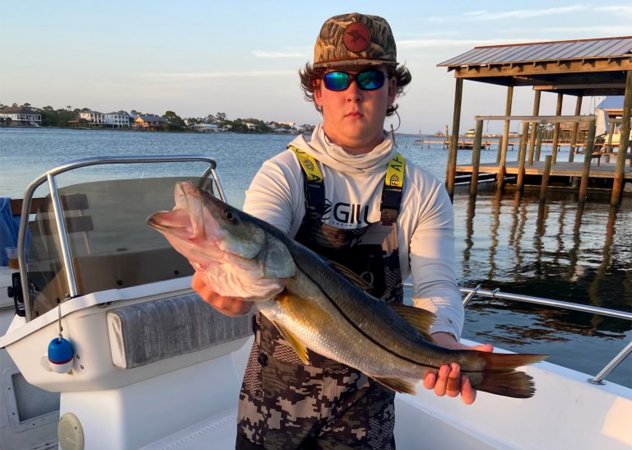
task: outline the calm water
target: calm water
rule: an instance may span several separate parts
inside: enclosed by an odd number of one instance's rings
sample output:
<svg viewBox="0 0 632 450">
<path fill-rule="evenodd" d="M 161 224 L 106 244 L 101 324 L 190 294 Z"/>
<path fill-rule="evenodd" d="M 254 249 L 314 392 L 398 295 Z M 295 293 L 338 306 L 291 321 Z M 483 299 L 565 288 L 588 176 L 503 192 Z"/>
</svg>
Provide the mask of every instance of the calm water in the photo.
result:
<svg viewBox="0 0 632 450">
<path fill-rule="evenodd" d="M 632 221 L 632 199 L 626 198 L 618 210 L 609 209 L 608 199 L 591 198 L 584 208 L 579 208 L 572 194 L 554 196 L 544 205 L 539 205 L 537 195 L 527 193 L 520 199 L 510 192 L 500 195 L 482 192 L 473 204 L 466 195 L 457 194 L 454 198 L 459 282 L 463 286 L 471 287 L 480 284 L 485 288 L 545 297 L 632 312 L 632 232 L 628 226 Z M 35 129 L 29 130 L 0 129 L 0 196 L 22 197 L 27 185 L 45 171 L 59 164 L 80 158 L 109 155 L 202 154 L 216 158 L 223 185 L 230 202 L 240 207 L 249 181 L 263 161 L 285 148 L 292 136 L 216 134 L 148 133 L 126 131 L 52 130 Z M 478 301 L 468 308 L 464 337 L 495 344 L 511 350 L 548 353 L 551 361 L 594 374 L 632 338 L 631 323 L 619 320 L 599 318 L 588 314 L 557 311 L 523 305 Z M 447 153 L 440 145 L 415 146 L 416 136 L 398 136 L 399 149 L 406 157 L 444 179 Z M 174 173 L 175 169 L 166 165 L 148 173 L 137 167 L 120 166 L 120 177 Z M 612 375 L 612 379 L 632 386 L 632 361 L 628 361 Z M 496 151 L 483 151 L 482 161 L 496 161 Z M 459 162 L 469 162 L 470 151 L 459 151 Z M 509 159 L 515 159 L 515 152 L 509 152 Z"/>
</svg>

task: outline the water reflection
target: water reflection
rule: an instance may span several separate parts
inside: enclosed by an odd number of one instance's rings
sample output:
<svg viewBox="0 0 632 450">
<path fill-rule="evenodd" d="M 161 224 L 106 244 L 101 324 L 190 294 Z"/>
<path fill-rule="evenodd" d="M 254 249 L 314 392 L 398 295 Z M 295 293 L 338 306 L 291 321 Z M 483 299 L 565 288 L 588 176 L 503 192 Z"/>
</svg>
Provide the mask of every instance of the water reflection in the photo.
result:
<svg viewBox="0 0 632 450">
<path fill-rule="evenodd" d="M 624 226 L 632 221 L 632 200 L 626 197 L 619 208 L 611 208 L 607 200 L 578 204 L 573 195 L 550 193 L 546 202 L 540 202 L 537 193 L 527 192 L 521 195 L 516 192 L 482 192 L 474 199 L 467 195 L 458 195 L 454 198 L 457 241 L 457 255 L 461 256 L 460 284 L 471 287 L 479 284 L 488 289 L 499 288 L 503 291 L 550 298 L 632 312 L 632 233 Z M 480 341 L 490 342 L 517 351 L 541 351 L 551 355 L 551 360 L 595 375 L 632 337 L 632 324 L 627 321 L 582 313 L 556 310 L 529 305 L 507 304 L 501 301 L 485 302 L 472 303 L 468 310 L 464 336 Z M 613 373 L 613 380 L 632 385 L 632 361 L 627 361 Z"/>
<path fill-rule="evenodd" d="M 489 288 L 491 283 L 530 284 L 529 289 L 547 291 L 557 294 L 556 298 L 632 311 L 632 295 L 626 281 L 632 268 L 632 237 L 622 226 L 631 220 L 630 199 L 620 208 L 610 208 L 609 204 L 591 203 L 580 205 L 567 196 L 540 203 L 536 197 L 494 193 L 479 195 L 475 201 L 468 196 L 455 197 L 455 215 L 458 253 L 462 258 L 461 276 L 463 285 L 481 283 Z M 559 288 L 556 283 L 563 283 L 564 289 Z"/>
</svg>

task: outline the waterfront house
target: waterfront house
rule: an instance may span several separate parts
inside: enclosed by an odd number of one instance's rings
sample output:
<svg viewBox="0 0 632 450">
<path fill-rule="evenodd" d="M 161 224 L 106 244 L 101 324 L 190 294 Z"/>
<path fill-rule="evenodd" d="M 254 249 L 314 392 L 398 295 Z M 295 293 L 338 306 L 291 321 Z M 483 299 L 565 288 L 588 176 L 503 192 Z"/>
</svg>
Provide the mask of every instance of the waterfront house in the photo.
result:
<svg viewBox="0 0 632 450">
<path fill-rule="evenodd" d="M 607 144 L 607 151 L 614 147 L 618 147 L 620 142 L 622 121 L 624 105 L 624 96 L 607 96 L 596 106 L 595 111 L 597 118 L 597 137 L 600 144 Z M 629 135 L 632 136 L 632 130 Z"/>
<path fill-rule="evenodd" d="M 163 128 L 163 126 L 169 124 L 166 120 L 159 116 L 152 114 L 138 114 L 134 122 L 134 127 L 138 129 L 151 130 L 159 130 Z"/>
<path fill-rule="evenodd" d="M 116 112 L 112 112 L 104 114 L 106 126 L 114 128 L 130 127 L 130 117 L 128 113 L 124 111 L 120 111 Z"/>
<path fill-rule="evenodd" d="M 82 119 L 86 122 L 88 126 L 105 126 L 106 122 L 105 114 L 100 112 L 91 110 L 86 108 L 80 111 L 79 115 L 80 119 Z"/>
<path fill-rule="evenodd" d="M 11 106 L 0 109 L 0 123 L 4 122 L 6 125 L 15 126 L 27 126 L 37 127 L 41 126 L 41 115 L 28 107 Z"/>
<path fill-rule="evenodd" d="M 209 132 L 213 133 L 215 132 L 219 132 L 220 130 L 218 126 L 214 124 L 202 123 L 197 123 L 199 124 L 195 124 L 191 127 L 194 131 L 201 132 Z"/>
</svg>

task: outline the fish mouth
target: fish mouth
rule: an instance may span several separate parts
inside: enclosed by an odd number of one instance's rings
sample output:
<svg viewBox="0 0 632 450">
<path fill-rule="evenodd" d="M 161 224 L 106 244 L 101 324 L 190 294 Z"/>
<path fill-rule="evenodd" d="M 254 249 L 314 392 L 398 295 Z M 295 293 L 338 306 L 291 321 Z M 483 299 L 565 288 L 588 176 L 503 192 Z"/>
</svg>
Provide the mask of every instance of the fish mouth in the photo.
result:
<svg viewBox="0 0 632 450">
<path fill-rule="evenodd" d="M 177 211 L 174 210 L 170 211 L 160 211 L 153 214 L 147 218 L 146 223 L 153 228 L 160 231 L 173 231 L 184 230 L 191 227 L 188 227 L 172 220 L 173 215 Z"/>
<path fill-rule="evenodd" d="M 175 207 L 170 211 L 160 211 L 153 214 L 146 221 L 149 226 L 159 231 L 180 236 L 189 239 L 202 236 L 204 232 L 203 219 L 203 205 L 202 200 L 198 192 L 190 183 L 184 182 L 178 182 L 174 191 Z"/>
</svg>

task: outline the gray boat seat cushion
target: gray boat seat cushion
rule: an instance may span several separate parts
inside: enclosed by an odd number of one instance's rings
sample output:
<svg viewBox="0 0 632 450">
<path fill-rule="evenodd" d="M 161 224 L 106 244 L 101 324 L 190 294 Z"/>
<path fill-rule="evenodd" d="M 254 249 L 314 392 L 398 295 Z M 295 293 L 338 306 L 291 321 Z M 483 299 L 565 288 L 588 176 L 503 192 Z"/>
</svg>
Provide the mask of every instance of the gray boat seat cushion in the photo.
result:
<svg viewBox="0 0 632 450">
<path fill-rule="evenodd" d="M 107 319 L 113 362 L 117 367 L 129 369 L 176 356 L 194 352 L 245 337 L 251 334 L 251 316 L 231 317 L 224 316 L 202 300 L 197 294 L 190 293 L 184 295 L 161 299 L 125 306 L 108 312 Z"/>
</svg>

